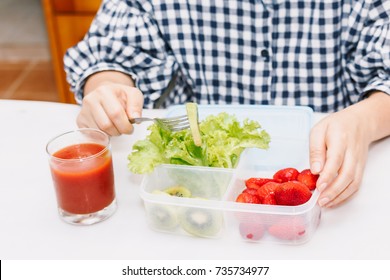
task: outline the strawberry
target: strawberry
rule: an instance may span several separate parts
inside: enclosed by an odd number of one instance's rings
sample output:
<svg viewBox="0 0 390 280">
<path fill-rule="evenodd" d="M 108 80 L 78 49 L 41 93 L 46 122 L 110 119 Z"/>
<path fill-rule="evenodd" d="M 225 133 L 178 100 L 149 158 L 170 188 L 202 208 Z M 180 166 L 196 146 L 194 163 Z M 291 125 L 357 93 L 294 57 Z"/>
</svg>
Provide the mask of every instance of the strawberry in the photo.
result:
<svg viewBox="0 0 390 280">
<path fill-rule="evenodd" d="M 298 181 L 301 182 L 307 186 L 310 190 L 314 190 L 316 187 L 316 183 L 319 177 L 319 175 L 317 174 L 312 174 L 310 170 L 311 169 L 303 169 L 299 174 L 297 178 Z"/>
<path fill-rule="evenodd" d="M 247 188 L 257 189 L 262 186 L 266 183 L 272 181 L 273 181 L 273 179 L 267 178 L 263 178 L 251 177 L 245 181 L 245 184 Z"/>
<path fill-rule="evenodd" d="M 274 192 L 272 192 L 270 193 L 264 197 L 263 202 L 262 200 L 262 204 L 275 205 L 276 205 L 275 195 Z"/>
<path fill-rule="evenodd" d="M 260 224 L 245 222 L 241 223 L 240 222 L 239 229 L 240 233 L 243 238 L 249 240 L 258 240 L 262 238 L 265 230 L 264 225 Z"/>
<path fill-rule="evenodd" d="M 292 181 L 283 183 L 274 191 L 275 195 L 276 205 L 285 205 L 294 206 L 302 204 L 306 202 L 310 199 L 312 194 L 308 187 L 302 183 L 297 181 Z"/>
<path fill-rule="evenodd" d="M 244 193 L 248 193 L 252 195 L 258 196 L 257 191 L 257 189 L 250 188 L 246 188 L 241 192 Z"/>
<path fill-rule="evenodd" d="M 306 232 L 304 220 L 300 217 L 286 217 L 279 220 L 268 228 L 268 231 L 271 235 L 280 239 L 287 240 L 296 240 L 301 238 L 304 237 L 304 236 Z"/>
<path fill-rule="evenodd" d="M 278 188 L 280 184 L 275 182 L 269 182 L 265 184 L 257 190 L 257 194 L 260 199 L 261 202 L 259 203 L 268 204 L 277 204 L 275 203 L 269 203 L 274 200 L 273 195 L 274 195 L 274 191 Z"/>
<path fill-rule="evenodd" d="M 282 182 L 293 181 L 297 179 L 299 172 L 297 169 L 291 167 L 289 168 L 282 169 L 278 171 L 273 175 L 273 179 L 278 182 Z"/>
<path fill-rule="evenodd" d="M 245 203 L 260 204 L 260 198 L 256 195 L 254 195 L 247 193 L 242 192 L 236 199 L 236 202 Z"/>
</svg>

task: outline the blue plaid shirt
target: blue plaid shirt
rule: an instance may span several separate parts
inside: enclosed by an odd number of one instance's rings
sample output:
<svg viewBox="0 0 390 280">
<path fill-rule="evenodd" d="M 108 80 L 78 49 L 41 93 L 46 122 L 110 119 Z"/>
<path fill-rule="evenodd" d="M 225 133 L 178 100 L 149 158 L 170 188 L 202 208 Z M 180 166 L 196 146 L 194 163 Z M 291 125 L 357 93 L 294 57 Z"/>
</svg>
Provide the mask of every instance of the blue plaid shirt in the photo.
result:
<svg viewBox="0 0 390 280">
<path fill-rule="evenodd" d="M 84 83 L 88 75 L 105 70 L 117 70 L 131 75 L 145 97 L 145 108 L 151 108 L 159 101 L 163 107 L 191 101 L 201 104 L 250 104 L 307 105 L 320 112 L 331 112 L 339 110 L 362 99 L 369 91 L 376 90 L 390 93 L 390 1 L 378 0 L 217 0 L 105 0 L 84 39 L 68 51 L 64 59 L 67 78 L 76 97 L 81 103 Z"/>
</svg>

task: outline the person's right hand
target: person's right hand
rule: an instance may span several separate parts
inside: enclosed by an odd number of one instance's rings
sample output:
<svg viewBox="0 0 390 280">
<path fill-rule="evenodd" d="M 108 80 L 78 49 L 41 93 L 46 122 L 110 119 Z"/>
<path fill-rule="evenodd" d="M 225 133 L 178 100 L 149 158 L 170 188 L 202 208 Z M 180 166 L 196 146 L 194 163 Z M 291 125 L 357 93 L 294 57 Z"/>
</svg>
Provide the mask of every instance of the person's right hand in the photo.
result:
<svg viewBox="0 0 390 280">
<path fill-rule="evenodd" d="M 102 130 L 110 135 L 114 136 L 122 134 L 129 134 L 133 132 L 133 127 L 129 120 L 130 117 L 141 117 L 144 99 L 142 92 L 136 88 L 119 83 L 109 82 L 105 82 L 92 90 L 84 97 L 80 113 L 77 118 L 77 125 L 81 128 L 85 127 L 96 128 Z"/>
</svg>

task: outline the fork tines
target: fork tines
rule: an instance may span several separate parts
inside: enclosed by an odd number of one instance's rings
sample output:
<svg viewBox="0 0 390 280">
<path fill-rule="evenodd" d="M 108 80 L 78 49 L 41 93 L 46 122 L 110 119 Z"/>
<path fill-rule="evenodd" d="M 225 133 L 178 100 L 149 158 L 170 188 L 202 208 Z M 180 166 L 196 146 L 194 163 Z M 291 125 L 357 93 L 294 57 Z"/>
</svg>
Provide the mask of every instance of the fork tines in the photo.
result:
<svg viewBox="0 0 390 280">
<path fill-rule="evenodd" d="M 164 118 L 160 119 L 161 122 L 171 130 L 174 131 L 178 131 L 182 130 L 187 129 L 190 127 L 188 117 L 187 115 L 181 115 L 183 116 L 179 116 Z"/>
</svg>

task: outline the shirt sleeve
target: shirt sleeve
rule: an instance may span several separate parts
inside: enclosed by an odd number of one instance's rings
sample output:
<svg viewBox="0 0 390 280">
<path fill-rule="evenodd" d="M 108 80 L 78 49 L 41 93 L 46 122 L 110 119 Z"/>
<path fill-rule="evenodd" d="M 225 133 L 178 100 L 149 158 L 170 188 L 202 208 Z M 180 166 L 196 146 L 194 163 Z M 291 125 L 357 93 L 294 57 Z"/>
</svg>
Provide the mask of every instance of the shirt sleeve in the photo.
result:
<svg viewBox="0 0 390 280">
<path fill-rule="evenodd" d="M 74 46 L 67 50 L 64 59 L 65 70 L 71 89 L 75 94 L 77 102 L 81 103 L 83 96 L 83 88 L 86 78 L 94 73 L 107 70 L 115 70 L 131 75 L 139 89 L 145 94 L 145 104 L 151 104 L 159 98 L 178 68 L 176 61 L 164 41 L 156 23 L 150 15 L 152 8 L 148 2 L 142 3 L 138 1 L 105 0 L 99 10 L 88 32 L 82 40 Z"/>
<path fill-rule="evenodd" d="M 355 89 L 358 89 L 359 98 L 362 99 L 371 91 L 376 90 L 390 94 L 390 1 L 373 0 L 371 1 L 363 1 L 363 4 L 353 11 L 355 14 L 354 18 L 361 22 L 350 22 L 351 34 L 356 35 L 356 44 L 353 51 L 349 52 L 350 56 L 347 62 L 347 70 L 352 79 L 355 83 Z"/>
</svg>

